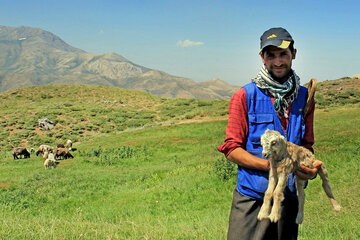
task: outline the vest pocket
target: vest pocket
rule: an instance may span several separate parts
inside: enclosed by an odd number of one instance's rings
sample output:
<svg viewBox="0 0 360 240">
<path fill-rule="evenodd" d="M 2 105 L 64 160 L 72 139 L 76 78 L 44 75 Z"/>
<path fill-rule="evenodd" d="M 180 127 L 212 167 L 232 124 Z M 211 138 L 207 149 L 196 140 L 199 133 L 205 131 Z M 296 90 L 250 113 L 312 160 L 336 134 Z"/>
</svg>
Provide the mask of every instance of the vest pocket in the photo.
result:
<svg viewBox="0 0 360 240">
<path fill-rule="evenodd" d="M 249 114 L 249 140 L 252 144 L 256 145 L 260 145 L 260 140 L 261 136 L 267 129 L 272 130 L 274 130 L 274 118 L 273 114 L 269 113 L 253 113 Z"/>
<path fill-rule="evenodd" d="M 242 186 L 241 188 L 248 191 L 252 190 L 258 193 L 263 193 L 267 190 L 269 179 L 268 181 L 269 173 L 269 172 L 262 171 L 253 169 L 241 168 L 239 170 L 238 179 L 238 183 Z"/>
</svg>

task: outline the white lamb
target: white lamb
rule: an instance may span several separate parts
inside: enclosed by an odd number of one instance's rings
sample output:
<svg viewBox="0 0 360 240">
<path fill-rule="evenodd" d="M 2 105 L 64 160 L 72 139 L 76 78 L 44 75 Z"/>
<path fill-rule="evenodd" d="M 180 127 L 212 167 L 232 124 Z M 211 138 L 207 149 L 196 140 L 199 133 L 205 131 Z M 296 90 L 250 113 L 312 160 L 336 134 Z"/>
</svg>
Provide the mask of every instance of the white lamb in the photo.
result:
<svg viewBox="0 0 360 240">
<path fill-rule="evenodd" d="M 261 144 L 263 148 L 263 152 L 262 153 L 265 158 L 269 158 L 270 163 L 269 182 L 268 187 L 265 193 L 263 204 L 258 215 L 258 220 L 262 220 L 269 218 L 271 222 L 277 222 L 280 217 L 280 204 L 284 197 L 283 192 L 290 174 L 290 173 L 295 171 L 295 165 L 300 170 L 300 164 L 313 169 L 317 160 L 312 152 L 305 148 L 286 141 L 284 137 L 277 131 L 266 130 L 264 134 L 261 137 Z M 332 192 L 330 185 L 327 171 L 323 163 L 318 172 L 322 180 L 322 185 L 324 190 L 329 198 L 332 205 L 335 211 L 340 211 L 341 207 L 335 199 Z M 304 189 L 305 181 L 295 176 L 295 180 L 299 205 L 296 221 L 297 225 L 303 223 L 304 202 L 305 196 Z M 271 210 L 271 201 L 273 197 L 273 205 Z"/>
<path fill-rule="evenodd" d="M 56 162 L 55 157 L 53 153 L 49 153 L 47 152 L 45 153 L 44 154 L 44 158 L 46 155 L 46 158 L 44 162 L 44 165 L 45 169 L 51 169 L 51 167 L 56 168 Z"/>
</svg>

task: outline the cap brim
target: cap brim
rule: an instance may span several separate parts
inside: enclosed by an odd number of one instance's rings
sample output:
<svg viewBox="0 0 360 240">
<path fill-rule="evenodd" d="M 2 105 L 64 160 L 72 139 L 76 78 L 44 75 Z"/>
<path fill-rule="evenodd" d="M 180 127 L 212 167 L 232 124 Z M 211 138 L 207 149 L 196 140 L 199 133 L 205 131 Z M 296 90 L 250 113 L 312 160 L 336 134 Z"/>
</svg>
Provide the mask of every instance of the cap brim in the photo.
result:
<svg viewBox="0 0 360 240">
<path fill-rule="evenodd" d="M 267 43 L 261 48 L 260 53 L 265 47 L 269 46 L 273 46 L 283 49 L 287 49 L 289 46 L 291 42 L 292 41 L 282 40 L 274 39 L 271 41 L 267 41 Z"/>
</svg>

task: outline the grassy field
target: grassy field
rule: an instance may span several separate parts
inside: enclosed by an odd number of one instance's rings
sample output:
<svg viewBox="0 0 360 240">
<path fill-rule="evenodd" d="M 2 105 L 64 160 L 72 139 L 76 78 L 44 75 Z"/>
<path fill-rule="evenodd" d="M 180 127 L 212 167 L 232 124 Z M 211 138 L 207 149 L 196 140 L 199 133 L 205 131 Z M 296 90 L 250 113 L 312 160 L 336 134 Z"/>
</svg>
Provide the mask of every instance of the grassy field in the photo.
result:
<svg viewBox="0 0 360 240">
<path fill-rule="evenodd" d="M 101 134 L 105 135 L 111 133 L 121 132 L 127 130 L 162 125 L 169 125 L 178 123 L 182 121 L 201 121 L 226 118 L 228 101 L 220 101 L 196 99 L 181 99 L 161 98 L 143 92 L 127 90 L 114 87 L 108 87 L 89 85 L 44 85 L 28 87 L 0 93 L 0 111 L 2 115 L 0 119 L 0 150 L 10 150 L 11 146 L 24 146 L 29 148 L 43 144 L 57 145 L 54 143 L 64 143 L 68 138 L 75 142 L 80 142 L 90 139 Z M 38 127 L 38 119 L 46 117 L 57 125 L 50 131 L 40 131 Z"/>
<path fill-rule="evenodd" d="M 223 115 L 220 106 L 211 117 L 205 109 L 226 103 L 218 102 L 203 102 L 199 100 L 172 100 L 156 98 L 150 104 L 145 93 L 145 102 L 138 104 L 142 100 L 134 101 L 134 110 L 140 111 L 140 105 L 149 104 L 144 109 L 160 116 L 167 116 L 168 112 L 175 111 L 177 122 L 193 121 L 193 123 L 167 125 L 169 119 L 163 122 L 155 117 L 152 125 L 142 128 L 129 127 L 126 131 L 99 132 L 90 136 L 79 135 L 76 142 L 75 159 L 62 160 L 55 170 L 44 170 L 42 158 L 34 155 L 29 159 L 13 160 L 10 151 L 0 151 L 0 239 L 226 239 L 228 216 L 236 180 L 228 168 L 220 168 L 218 163 L 226 162 L 223 156 L 215 148 L 224 141 L 226 120 L 216 120 Z M 343 208 L 339 213 L 334 212 L 322 188 L 320 178 L 311 181 L 306 191 L 305 216 L 304 222 L 300 227 L 299 239 L 360 239 L 360 204 L 358 200 L 360 196 L 360 127 L 360 105 L 345 105 L 347 106 L 316 110 L 315 118 L 316 155 L 327 167 L 335 196 Z M 192 118 L 186 118 L 179 109 L 192 108 L 196 105 L 203 111 Z M 82 105 L 84 116 L 97 104 L 101 104 L 97 98 L 94 102 Z M 63 125 L 77 124 L 80 117 L 70 111 L 61 110 L 63 114 L 74 114 L 74 120 Z M 35 106 L 29 103 L 30 111 L 22 107 L 23 114 L 37 111 Z M 18 116 L 3 106 L 4 100 L 2 106 L 6 116 Z M 7 128 L 6 137 L 12 139 L 14 129 Z M 6 100 L 18 94 L 7 93 L 1 96 Z M 47 139 L 54 142 L 64 139 L 51 136 Z M 49 104 L 48 113 L 54 110 L 53 105 Z M 20 104 L 9 100 L 6 104 Z M 17 123 L 13 126 L 18 126 L 21 118 L 17 117 Z M 28 97 L 24 97 L 21 101 L 27 101 Z M 171 103 L 176 107 L 171 110 Z M 194 122 L 200 119 L 204 122 Z M 222 180 L 230 176 L 229 180 Z"/>
</svg>

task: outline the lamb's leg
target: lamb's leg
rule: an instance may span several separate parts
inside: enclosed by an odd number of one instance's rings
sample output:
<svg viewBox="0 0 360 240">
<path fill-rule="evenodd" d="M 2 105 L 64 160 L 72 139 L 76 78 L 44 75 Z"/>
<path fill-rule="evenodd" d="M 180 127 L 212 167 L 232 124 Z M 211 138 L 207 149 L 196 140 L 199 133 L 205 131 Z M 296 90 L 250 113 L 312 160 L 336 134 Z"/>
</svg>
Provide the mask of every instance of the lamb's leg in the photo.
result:
<svg viewBox="0 0 360 240">
<path fill-rule="evenodd" d="M 278 183 L 274 191 L 273 195 L 274 197 L 272 210 L 270 214 L 269 218 L 271 222 L 276 222 L 279 220 L 280 216 L 280 206 L 281 202 L 284 198 L 283 192 L 286 185 L 287 180 L 289 176 L 289 174 L 286 170 L 285 172 L 282 172 L 278 173 Z"/>
<path fill-rule="evenodd" d="M 275 188 L 277 184 L 278 177 L 277 175 L 276 168 L 271 167 L 270 169 L 269 176 L 269 180 L 268 187 L 265 193 L 263 203 L 258 215 L 257 219 L 260 220 L 260 221 L 265 219 L 268 218 L 270 210 L 272 197 L 273 197 L 273 193 Z"/>
<path fill-rule="evenodd" d="M 304 188 L 305 182 L 296 176 L 295 177 L 296 181 L 296 185 L 298 198 L 298 213 L 296 218 L 296 222 L 297 224 L 301 224 L 303 221 L 304 211 L 304 207 L 305 195 Z"/>
<path fill-rule="evenodd" d="M 340 211 L 341 207 L 335 199 L 333 195 L 329 180 L 328 173 L 324 165 L 325 164 L 322 164 L 318 172 L 322 180 L 322 186 L 324 190 L 329 198 L 332 205 L 335 211 Z"/>
</svg>

